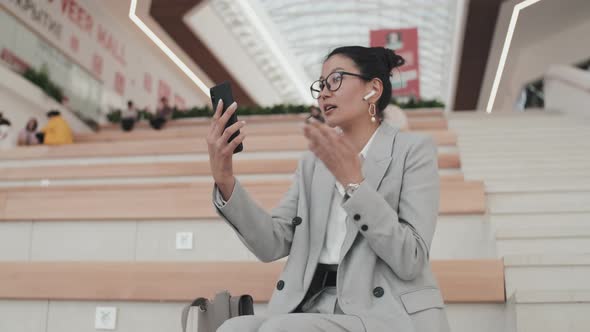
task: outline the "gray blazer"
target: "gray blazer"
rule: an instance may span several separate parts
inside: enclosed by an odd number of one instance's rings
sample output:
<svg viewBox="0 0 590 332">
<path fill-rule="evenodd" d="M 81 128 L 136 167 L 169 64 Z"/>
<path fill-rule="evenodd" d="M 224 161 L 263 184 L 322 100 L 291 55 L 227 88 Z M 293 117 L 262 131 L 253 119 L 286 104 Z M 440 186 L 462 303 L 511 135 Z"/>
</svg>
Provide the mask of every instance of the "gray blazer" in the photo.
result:
<svg viewBox="0 0 590 332">
<path fill-rule="evenodd" d="M 387 331 L 406 332 L 449 331 L 443 300 L 429 262 L 429 251 L 435 229 L 439 206 L 439 182 L 436 146 L 430 137 L 401 131 L 383 122 L 380 126 L 370 147 L 362 169 L 365 180 L 350 198 L 343 201 L 342 206 L 346 212 L 347 233 L 342 247 L 337 282 L 338 302 L 344 313 L 361 317 L 368 332 Z M 229 223 L 242 241 L 261 261 L 270 262 L 289 256 L 271 299 L 268 308 L 270 314 L 285 314 L 293 311 L 303 299 L 314 275 L 324 240 L 330 205 L 335 184 L 335 178 L 322 162 L 310 152 L 306 152 L 299 162 L 293 183 L 276 208 L 269 214 L 256 204 L 237 180 L 230 200 L 222 207 L 216 206 L 219 215 Z"/>
</svg>

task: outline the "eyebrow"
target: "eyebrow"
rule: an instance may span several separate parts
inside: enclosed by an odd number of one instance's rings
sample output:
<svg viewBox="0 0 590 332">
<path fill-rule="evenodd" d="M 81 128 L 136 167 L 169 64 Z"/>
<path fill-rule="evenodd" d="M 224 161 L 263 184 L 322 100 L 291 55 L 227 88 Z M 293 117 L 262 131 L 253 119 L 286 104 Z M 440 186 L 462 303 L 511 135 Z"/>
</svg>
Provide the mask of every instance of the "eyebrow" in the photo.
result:
<svg viewBox="0 0 590 332">
<path fill-rule="evenodd" d="M 330 74 L 335 72 L 339 70 L 345 70 L 345 69 L 341 67 L 338 67 L 336 68 L 330 72 Z M 321 76 L 320 75 L 320 79 L 322 79 L 325 77 Z"/>
</svg>

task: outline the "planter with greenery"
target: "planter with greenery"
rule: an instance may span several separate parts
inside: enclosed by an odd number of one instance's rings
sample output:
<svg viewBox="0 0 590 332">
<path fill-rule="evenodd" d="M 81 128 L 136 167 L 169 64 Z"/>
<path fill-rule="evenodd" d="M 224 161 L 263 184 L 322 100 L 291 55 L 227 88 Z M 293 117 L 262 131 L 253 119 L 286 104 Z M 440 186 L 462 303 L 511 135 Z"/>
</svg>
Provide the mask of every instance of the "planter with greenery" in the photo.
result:
<svg viewBox="0 0 590 332">
<path fill-rule="evenodd" d="M 280 104 L 269 107 L 251 106 L 240 106 L 237 111 L 238 115 L 260 115 L 283 114 L 294 114 L 309 113 L 309 105 L 296 105 Z M 210 117 L 213 113 L 211 108 L 207 106 L 195 107 L 185 110 L 181 110 L 174 108 L 172 119 L 192 118 L 203 117 Z M 444 107 L 443 103 L 437 100 L 417 100 L 411 99 L 407 102 L 403 103 L 399 103 L 394 100 L 391 102 L 403 109 L 434 108 L 439 108 Z M 121 119 L 121 110 L 116 109 L 107 114 L 107 120 L 112 123 L 119 123 Z M 143 119 L 148 120 L 152 118 L 153 114 L 141 109 L 138 113 L 140 121 Z"/>
<path fill-rule="evenodd" d="M 48 69 L 46 65 L 43 65 L 39 71 L 33 68 L 29 68 L 22 74 L 25 78 L 40 88 L 49 96 L 57 101 L 57 102 L 62 103 L 64 97 L 62 89 L 52 81 L 49 77 Z"/>
</svg>

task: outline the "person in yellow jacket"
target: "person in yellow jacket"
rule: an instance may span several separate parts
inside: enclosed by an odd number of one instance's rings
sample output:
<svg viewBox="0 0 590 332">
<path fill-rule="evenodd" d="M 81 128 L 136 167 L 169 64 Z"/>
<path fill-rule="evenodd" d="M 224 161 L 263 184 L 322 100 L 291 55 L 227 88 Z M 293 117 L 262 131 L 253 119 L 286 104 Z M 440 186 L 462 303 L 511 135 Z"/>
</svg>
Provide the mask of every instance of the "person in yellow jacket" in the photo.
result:
<svg viewBox="0 0 590 332">
<path fill-rule="evenodd" d="M 48 118 L 48 122 L 42 130 L 43 136 L 43 143 L 47 145 L 54 145 L 69 144 L 73 143 L 73 135 L 71 130 L 65 119 L 61 116 L 59 111 L 53 110 L 47 113 Z"/>
</svg>

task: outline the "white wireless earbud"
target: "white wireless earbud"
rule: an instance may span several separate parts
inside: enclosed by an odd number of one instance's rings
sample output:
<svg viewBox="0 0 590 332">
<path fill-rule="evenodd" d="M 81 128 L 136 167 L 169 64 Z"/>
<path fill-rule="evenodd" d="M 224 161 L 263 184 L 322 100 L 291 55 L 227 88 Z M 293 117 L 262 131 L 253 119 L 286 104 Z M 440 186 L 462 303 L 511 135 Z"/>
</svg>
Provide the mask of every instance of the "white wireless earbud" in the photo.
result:
<svg viewBox="0 0 590 332">
<path fill-rule="evenodd" d="M 366 95 L 363 97 L 363 100 L 367 101 L 369 98 L 376 94 L 376 91 L 375 90 L 371 90 L 371 92 L 370 92 Z"/>
</svg>

